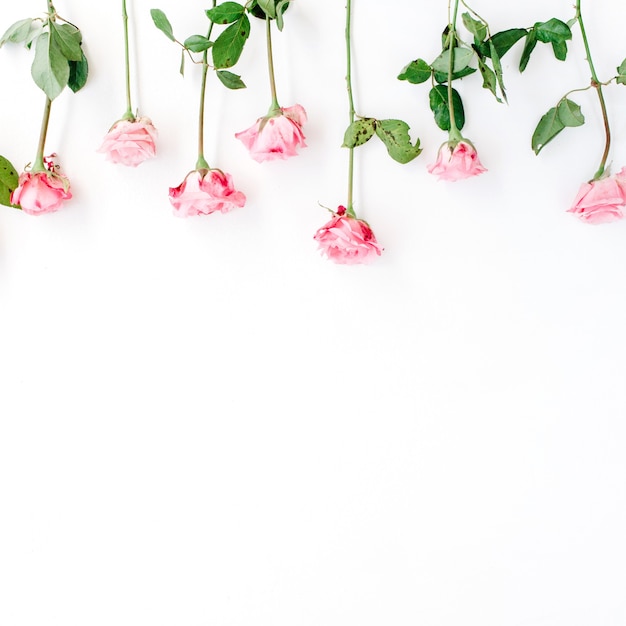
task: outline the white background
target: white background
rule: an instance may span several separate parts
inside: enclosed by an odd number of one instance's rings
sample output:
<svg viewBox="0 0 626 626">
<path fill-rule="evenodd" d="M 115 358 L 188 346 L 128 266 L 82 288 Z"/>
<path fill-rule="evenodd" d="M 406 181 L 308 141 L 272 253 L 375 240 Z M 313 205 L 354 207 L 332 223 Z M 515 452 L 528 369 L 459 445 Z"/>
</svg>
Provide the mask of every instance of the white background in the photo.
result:
<svg viewBox="0 0 626 626">
<path fill-rule="evenodd" d="M 343 48 L 344 4 L 338 0 L 295 1 L 274 41 L 279 98 L 283 107 L 299 102 L 308 110 L 307 148 L 290 161 L 257 164 L 233 136 L 266 112 L 269 102 L 262 21 L 257 21 L 238 67 L 249 89 L 230 93 L 210 75 L 206 158 L 231 174 L 249 202 L 237 211 L 184 220 L 173 217 L 166 193 L 194 167 L 199 67 L 180 77 L 178 48 L 153 27 L 148 10 L 156 6 L 168 13 L 178 39 L 206 31 L 208 2 L 131 0 L 134 103 L 159 129 L 159 157 L 134 169 L 111 165 L 95 152 L 108 128 L 125 110 L 120 2 L 57 1 L 59 13 L 82 28 L 92 71 L 87 87 L 76 95 L 66 90 L 53 105 L 47 152 L 57 152 L 75 195 L 59 213 L 34 218 L 3 206 L 0 212 L 0 625 L 9 626 L 622 626 L 626 623 L 626 277 L 626 222 L 592 227 L 565 213 L 581 184 L 595 173 L 604 143 L 598 104 L 592 91 L 576 94 L 588 124 L 564 132 L 536 158 L 529 139 L 540 116 L 567 91 L 590 82 L 577 27 L 566 64 L 555 60 L 549 47 L 540 43 L 524 75 L 518 75 L 521 42 L 503 60 L 510 105 L 498 105 L 474 75 L 457 84 L 466 104 L 466 136 L 476 144 L 488 174 L 455 184 L 437 182 L 426 170 L 446 136 L 433 124 L 426 87 L 395 80 L 402 67 L 416 57 L 434 60 L 447 17 L 447 2 L 354 0 L 355 87 L 359 114 L 406 119 L 425 152 L 408 166 L 394 163 L 376 139 L 356 152 L 356 210 L 369 221 L 386 252 L 371 266 L 338 267 L 319 256 L 312 236 L 330 216 L 322 207 L 345 203 L 347 152 L 340 147 L 347 120 Z M 44 100 L 29 76 L 32 52 L 8 44 L 0 50 L 0 151 L 20 169 L 34 158 Z M 598 73 L 608 80 L 626 55 L 626 4 L 617 0 L 582 2 Z M 511 2 L 483 0 L 474 7 L 496 31 L 574 15 L 571 0 Z M 626 164 L 626 86 L 606 88 L 614 138 L 614 171 Z M 44 0 L 3 3 L 1 28 L 45 9 Z"/>
</svg>

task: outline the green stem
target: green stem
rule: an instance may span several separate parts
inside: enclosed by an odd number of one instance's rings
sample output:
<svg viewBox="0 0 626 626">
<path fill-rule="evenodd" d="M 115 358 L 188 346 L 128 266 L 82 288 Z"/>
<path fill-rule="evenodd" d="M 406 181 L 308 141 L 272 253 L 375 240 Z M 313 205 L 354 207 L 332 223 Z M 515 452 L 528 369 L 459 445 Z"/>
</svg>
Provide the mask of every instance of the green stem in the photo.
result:
<svg viewBox="0 0 626 626">
<path fill-rule="evenodd" d="M 133 114 L 131 99 L 130 71 L 129 50 L 128 16 L 126 5 L 126 0 L 122 0 L 122 14 L 124 34 L 125 50 L 125 67 L 126 89 L 126 100 L 127 106 L 126 113 L 122 118 L 133 121 L 135 118 Z"/>
<path fill-rule="evenodd" d="M 272 116 L 280 113 L 280 106 L 277 99 L 273 58 L 271 31 L 271 19 L 266 15 L 266 32 L 267 52 L 269 76 L 272 103 L 268 112 L 268 116 Z"/>
<path fill-rule="evenodd" d="M 455 141 L 459 141 L 463 139 L 462 135 L 457 127 L 454 110 L 453 91 L 452 85 L 454 64 L 454 51 L 456 40 L 456 27 L 459 5 L 459 0 L 455 0 L 453 17 L 450 19 L 451 0 L 449 0 L 448 7 L 449 26 L 448 27 L 448 44 L 449 58 L 447 86 L 448 106 L 450 122 L 449 139 Z"/>
<path fill-rule="evenodd" d="M 351 0 L 347 0 L 346 9 L 346 23 L 345 30 L 346 52 L 346 79 L 349 109 L 349 123 L 351 126 L 355 118 L 355 110 L 352 85 L 352 66 L 351 43 Z M 354 147 L 349 148 L 348 170 L 347 213 L 351 218 L 355 216 L 353 205 L 354 158 Z"/>
<path fill-rule="evenodd" d="M 46 96 L 46 102 L 42 122 L 39 141 L 35 161 L 31 169 L 32 172 L 45 172 L 47 169 L 44 164 L 43 158 L 45 145 L 49 122 L 52 101 Z"/>
<path fill-rule="evenodd" d="M 598 96 L 602 113 L 605 131 L 605 146 L 599 166 L 592 180 L 598 180 L 604 173 L 610 149 L 611 141 L 611 134 L 607 110 L 601 83 L 597 76 L 593 62 L 580 8 L 581 0 L 576 0 L 576 18 L 580 27 L 586 53 L 587 60 L 591 74 L 591 86 L 596 89 Z"/>
<path fill-rule="evenodd" d="M 204 155 L 204 116 L 205 106 L 206 86 L 208 70 L 208 52 L 206 49 L 203 54 L 201 85 L 198 122 L 198 155 L 196 163 L 196 169 L 211 169 Z M 213 27 L 212 21 L 206 38 L 210 40 Z M 212 0 L 212 7 L 216 7 L 216 0 Z"/>
</svg>

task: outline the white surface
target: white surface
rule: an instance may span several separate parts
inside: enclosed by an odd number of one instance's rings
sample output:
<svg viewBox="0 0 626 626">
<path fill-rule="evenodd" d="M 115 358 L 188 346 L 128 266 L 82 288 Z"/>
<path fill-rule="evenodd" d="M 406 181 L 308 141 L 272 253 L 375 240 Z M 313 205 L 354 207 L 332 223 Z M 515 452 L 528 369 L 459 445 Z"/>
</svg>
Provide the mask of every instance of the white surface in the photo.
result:
<svg viewBox="0 0 626 626">
<path fill-rule="evenodd" d="M 132 3 L 135 103 L 160 129 L 159 158 L 132 170 L 110 165 L 95 151 L 109 125 L 124 112 L 122 39 L 119 4 L 58 0 L 56 9 L 83 30 L 92 73 L 84 92 L 63 94 L 53 106 L 48 151 L 58 151 L 75 196 L 58 214 L 35 218 L 4 208 L 0 211 L 0 622 L 3 626 L 458 626 L 623 626 L 626 622 L 626 386 L 626 222 L 591 228 L 565 213 L 581 183 L 595 172 L 603 144 L 601 121 L 592 93 L 576 95 L 589 123 L 565 132 L 537 158 L 528 147 L 535 123 L 565 92 L 588 82 L 578 29 L 567 64 L 557 63 L 547 45 L 537 49 L 525 74 L 516 73 L 521 43 L 504 58 L 510 106 L 498 105 L 473 76 L 460 83 L 468 120 L 464 133 L 475 142 L 488 173 L 466 183 L 439 183 L 425 171 L 446 135 L 434 127 L 424 85 L 413 86 L 394 78 L 410 59 L 436 57 L 447 3 L 355 1 L 354 27 L 357 108 L 362 115 L 406 118 L 425 150 L 411 165 L 396 165 L 375 140 L 357 152 L 356 209 L 370 222 L 386 252 L 370 267 L 339 267 L 320 258 L 311 236 L 329 217 L 321 207 L 344 203 L 347 152 L 339 148 L 346 123 L 342 2 L 295 2 L 275 43 L 279 99 L 284 107 L 299 101 L 308 110 L 307 149 L 290 161 L 258 165 L 232 136 L 249 125 L 269 106 L 262 23 L 257 22 L 238 68 L 249 89 L 230 93 L 211 80 L 207 143 L 209 162 L 231 172 L 249 204 L 230 214 L 183 220 L 172 217 L 166 193 L 194 166 L 198 73 L 180 79 L 178 50 L 150 23 L 149 8 L 165 9 L 180 40 L 206 28 L 205 4 L 138 0 Z M 34 157 L 44 99 L 29 77 L 31 53 L 7 45 L 0 52 L 3 87 L 0 150 L 20 168 Z M 583 2 L 598 73 L 608 79 L 625 56 L 623 2 Z M 484 0 L 476 7 L 495 31 L 573 15 L 570 0 L 513 4 Z M 605 90 L 613 122 L 615 166 L 626 165 L 626 87 L 612 86 Z M 44 9 L 42 0 L 3 6 L 2 27 Z"/>
</svg>

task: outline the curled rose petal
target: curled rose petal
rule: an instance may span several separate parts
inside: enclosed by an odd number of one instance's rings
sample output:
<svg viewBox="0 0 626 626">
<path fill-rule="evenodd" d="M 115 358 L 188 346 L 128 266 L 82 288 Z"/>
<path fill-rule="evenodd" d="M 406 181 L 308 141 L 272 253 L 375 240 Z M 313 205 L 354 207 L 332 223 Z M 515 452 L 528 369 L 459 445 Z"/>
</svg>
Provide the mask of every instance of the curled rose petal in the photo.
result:
<svg viewBox="0 0 626 626">
<path fill-rule="evenodd" d="M 583 221 L 594 225 L 616 221 L 624 218 L 624 207 L 626 203 L 626 167 L 614 176 L 610 176 L 582 184 L 569 212 L 573 213 Z"/>
<path fill-rule="evenodd" d="M 62 205 L 64 201 L 72 198 L 69 180 L 65 176 L 52 172 L 24 172 L 20 174 L 17 188 L 12 193 L 10 199 L 11 203 L 20 206 L 25 213 L 35 215 L 57 211 Z"/>
<path fill-rule="evenodd" d="M 487 171 L 481 164 L 475 149 L 469 142 L 464 141 L 460 141 L 453 147 L 447 142 L 442 145 L 439 150 L 436 162 L 427 168 L 430 173 L 437 175 L 439 180 L 444 180 L 452 182 L 481 174 Z"/>
<path fill-rule="evenodd" d="M 288 158 L 297 155 L 297 148 L 306 147 L 305 138 L 302 128 L 307 119 L 306 112 L 300 104 L 280 109 L 280 115 L 259 118 L 254 125 L 244 131 L 234 134 L 239 139 L 249 151 L 252 158 L 258 162 Z"/>
<path fill-rule="evenodd" d="M 382 253 L 382 249 L 377 242 L 373 232 L 365 221 L 345 215 L 345 208 L 340 206 L 338 211 L 328 223 L 323 226 L 316 232 L 314 239 L 318 242 L 320 251 L 326 255 L 328 259 L 336 263 L 349 265 L 369 263 Z"/>
<path fill-rule="evenodd" d="M 105 154 L 108 161 L 134 167 L 156 155 L 156 145 L 157 131 L 148 117 L 142 117 L 133 121 L 123 120 L 116 122 L 106 135 L 101 146 L 97 151 Z"/>
<path fill-rule="evenodd" d="M 169 198 L 174 210 L 174 214 L 180 217 L 186 217 L 212 213 L 218 211 L 225 213 L 235 208 L 243 207 L 247 199 L 242 192 L 235 190 L 231 175 L 216 169 L 210 170 L 195 170 L 189 173 L 180 185 L 169 190 Z"/>
</svg>

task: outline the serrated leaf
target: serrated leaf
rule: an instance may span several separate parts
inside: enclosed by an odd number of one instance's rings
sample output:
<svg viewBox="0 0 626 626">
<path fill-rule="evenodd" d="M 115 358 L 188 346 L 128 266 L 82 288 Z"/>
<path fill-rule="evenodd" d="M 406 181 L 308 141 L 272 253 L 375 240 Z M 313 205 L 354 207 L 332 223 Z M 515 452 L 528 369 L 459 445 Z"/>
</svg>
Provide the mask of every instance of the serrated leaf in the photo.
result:
<svg viewBox="0 0 626 626">
<path fill-rule="evenodd" d="M 68 87 L 75 93 L 84 87 L 87 81 L 89 68 L 87 59 L 81 49 L 82 58 L 78 61 L 69 61 L 69 66 L 70 72 L 68 82 Z"/>
<path fill-rule="evenodd" d="M 426 81 L 431 77 L 432 71 L 432 67 L 422 59 L 417 59 L 406 65 L 398 76 L 398 80 L 406 80 L 410 83 L 415 84 L 419 84 Z"/>
<path fill-rule="evenodd" d="M 483 22 L 479 20 L 473 19 L 469 13 L 466 12 L 462 14 L 462 19 L 463 23 L 468 31 L 475 37 L 477 41 L 482 42 L 485 38 L 487 34 L 487 26 Z"/>
<path fill-rule="evenodd" d="M 80 31 L 75 27 L 69 24 L 64 24 L 58 25 L 51 21 L 49 23 L 50 34 L 55 44 L 68 61 L 77 61 L 81 60 L 82 56 L 81 44 L 82 38 Z"/>
<path fill-rule="evenodd" d="M 531 55 L 536 46 L 537 42 L 536 34 L 533 28 L 527 34 L 525 45 L 520 59 L 519 67 L 519 71 L 522 72 L 526 69 Z"/>
<path fill-rule="evenodd" d="M 562 131 L 565 127 L 558 114 L 557 107 L 553 107 L 545 114 L 541 118 L 532 136 L 531 144 L 533 151 L 537 154 L 557 135 Z"/>
<path fill-rule="evenodd" d="M 494 45 L 492 41 L 489 42 L 490 49 L 490 53 L 494 70 L 499 88 L 503 98 L 506 103 L 507 100 L 506 93 L 503 81 L 503 76 L 501 63 L 500 58 Z"/>
<path fill-rule="evenodd" d="M 365 144 L 374 134 L 376 127 L 376 120 L 373 118 L 363 118 L 353 121 L 345 132 L 342 147 L 353 148 Z"/>
<path fill-rule="evenodd" d="M 207 38 L 201 35 L 193 35 L 184 40 L 184 47 L 193 52 L 202 52 L 208 49 L 213 46 L 213 42 L 212 42 Z"/>
<path fill-rule="evenodd" d="M 565 127 L 577 127 L 583 125 L 585 121 L 585 119 L 578 104 L 566 98 L 558 104 L 557 109 L 558 117 Z"/>
<path fill-rule="evenodd" d="M 572 34 L 571 30 L 567 24 L 556 18 L 552 18 L 546 22 L 536 22 L 533 28 L 538 40 L 544 43 L 563 42 L 572 38 Z"/>
<path fill-rule="evenodd" d="M 494 34 L 489 40 L 489 44 L 493 45 L 499 57 L 502 58 L 512 47 L 518 41 L 522 38 L 527 35 L 528 30 L 521 28 L 514 28 Z M 491 56 L 490 49 L 488 45 L 484 51 L 485 56 Z M 483 52 L 482 47 L 480 52 Z"/>
<path fill-rule="evenodd" d="M 50 35 L 46 32 L 40 35 L 36 41 L 36 46 L 34 59 L 31 68 L 31 74 L 37 86 L 44 91 L 50 100 L 54 100 L 61 92 L 68 82 L 70 73 L 70 69 L 68 61 L 61 52 Z"/>
<path fill-rule="evenodd" d="M 626 85 L 626 58 L 617 69 L 618 75 L 616 78 L 616 83 Z"/>
<path fill-rule="evenodd" d="M 227 88 L 235 90 L 236 89 L 246 88 L 246 84 L 242 81 L 240 76 L 226 70 L 217 70 L 217 75 L 220 80 Z"/>
<path fill-rule="evenodd" d="M 467 68 L 474 55 L 474 51 L 468 48 L 460 47 L 453 48 L 454 53 L 453 64 L 453 74 L 460 72 L 466 68 Z M 451 51 L 448 49 L 442 52 L 432 63 L 432 67 L 436 72 L 449 73 L 450 57 Z"/>
<path fill-rule="evenodd" d="M 492 69 L 481 59 L 479 59 L 479 70 L 483 78 L 483 88 L 488 89 L 494 96 L 499 103 L 501 100 L 497 94 L 497 81 L 496 76 Z"/>
<path fill-rule="evenodd" d="M 276 13 L 274 0 L 257 0 L 257 4 L 263 11 L 268 17 L 272 19 L 276 17 Z"/>
<path fill-rule="evenodd" d="M 429 92 L 429 101 L 430 107 L 434 114 L 435 121 L 440 129 L 447 131 L 451 129 L 448 101 L 448 90 L 447 86 L 441 85 L 437 85 Z M 454 116 L 456 128 L 460 131 L 463 127 L 465 121 L 463 104 L 459 94 L 455 89 L 452 89 L 452 102 L 454 110 Z"/>
<path fill-rule="evenodd" d="M 224 30 L 216 40 L 212 48 L 213 64 L 215 68 L 220 69 L 231 67 L 236 64 L 242 52 L 246 41 L 250 33 L 250 22 L 246 15 L 242 15 L 237 21 Z"/>
<path fill-rule="evenodd" d="M 5 32 L 0 39 L 0 47 L 7 42 L 11 42 L 16 43 L 25 42 L 29 34 L 31 25 L 34 20 L 30 18 L 20 20 L 9 27 Z"/>
<path fill-rule="evenodd" d="M 390 119 L 378 121 L 375 127 L 377 135 L 385 145 L 390 156 L 396 161 L 403 164 L 408 163 L 421 153 L 420 143 L 419 138 L 413 146 L 409 133 L 409 125 L 402 120 Z"/>
<path fill-rule="evenodd" d="M 241 5 L 235 2 L 225 2 L 213 8 L 208 10 L 207 9 L 206 14 L 213 23 L 218 24 L 229 24 L 240 18 L 245 13 L 245 8 Z"/>
<path fill-rule="evenodd" d="M 171 24 L 163 11 L 159 9 L 151 9 L 150 12 L 153 21 L 156 27 L 167 36 L 170 40 L 175 41 L 173 30 Z"/>
<path fill-rule="evenodd" d="M 18 187 L 19 177 L 13 165 L 4 157 L 0 155 L 0 204 L 7 206 L 13 206 L 10 201 L 11 192 Z"/>
</svg>

